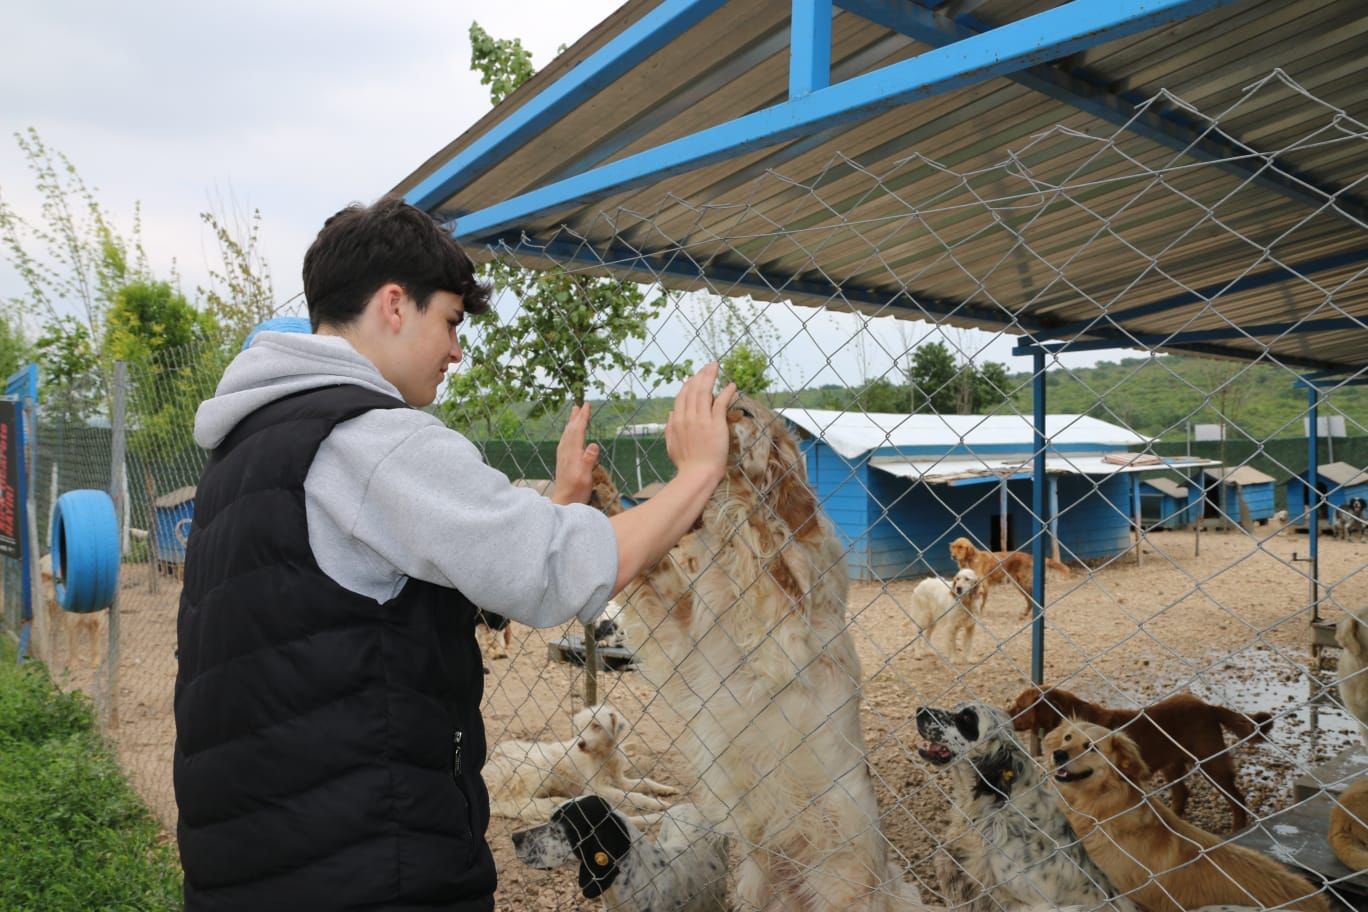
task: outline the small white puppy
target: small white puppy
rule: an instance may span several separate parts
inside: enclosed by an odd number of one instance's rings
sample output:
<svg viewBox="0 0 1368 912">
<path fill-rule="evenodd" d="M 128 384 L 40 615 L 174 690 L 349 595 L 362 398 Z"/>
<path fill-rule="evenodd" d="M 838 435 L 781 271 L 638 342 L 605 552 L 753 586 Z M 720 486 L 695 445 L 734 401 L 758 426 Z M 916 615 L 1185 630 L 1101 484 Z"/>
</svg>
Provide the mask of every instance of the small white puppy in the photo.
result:
<svg viewBox="0 0 1368 912">
<path fill-rule="evenodd" d="M 676 788 L 645 778 L 630 778 L 626 773 L 630 763 L 620 747 L 630 729 L 627 719 L 609 703 L 583 708 L 573 716 L 572 724 L 577 736 L 567 741 L 549 742 L 514 740 L 499 743 L 490 752 L 482 773 L 490 796 L 491 814 L 532 823 L 549 820 L 553 810 L 567 799 L 594 793 L 625 810 L 653 814 L 666 810 L 670 805 L 656 797 L 677 794 Z M 633 818 L 644 824 L 654 818 Z"/>
<path fill-rule="evenodd" d="M 974 569 L 962 568 L 952 579 L 931 577 L 921 581 L 913 591 L 911 609 L 913 619 L 922 632 L 914 649 L 914 656 L 922 655 L 927 644 L 933 642 L 934 633 L 939 626 L 944 625 L 948 632 L 940 652 L 960 662 L 971 660 L 973 653 L 973 640 L 978 621 L 982 614 L 986 591 Z M 957 647 L 961 630 L 964 634 L 962 647 Z"/>
</svg>

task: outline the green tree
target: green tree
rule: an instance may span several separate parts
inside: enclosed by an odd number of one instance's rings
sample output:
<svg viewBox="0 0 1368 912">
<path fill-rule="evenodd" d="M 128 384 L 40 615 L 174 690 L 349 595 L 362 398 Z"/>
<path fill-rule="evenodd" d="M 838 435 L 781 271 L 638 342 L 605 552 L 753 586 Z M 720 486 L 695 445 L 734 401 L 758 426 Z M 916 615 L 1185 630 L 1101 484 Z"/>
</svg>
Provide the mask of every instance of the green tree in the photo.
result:
<svg viewBox="0 0 1368 912">
<path fill-rule="evenodd" d="M 8 377 L 32 359 L 32 347 L 28 341 L 22 321 L 18 313 L 0 310 L 0 381 Z"/>
<path fill-rule="evenodd" d="M 632 282 L 574 274 L 557 267 L 543 272 L 527 270 L 510 263 L 494 261 L 481 271 L 498 289 L 511 293 L 520 302 L 517 312 L 506 320 L 496 310 L 471 318 L 470 325 L 480 333 L 475 346 L 465 334 L 461 339 L 467 366 L 449 382 L 441 408 L 445 421 L 462 427 L 482 421 L 488 434 L 507 427 L 511 408 L 527 406 L 526 418 L 535 419 L 568 403 L 582 403 L 592 390 L 609 399 L 625 398 L 601 379 L 605 374 L 629 372 L 641 379 L 663 383 L 688 376 L 689 364 L 656 365 L 627 353 L 628 342 L 646 340 L 650 320 L 658 315 L 668 301 L 662 292 L 649 298 L 641 286 Z M 496 104 L 534 73 L 529 52 L 516 40 L 494 40 L 476 23 L 470 29 L 472 49 L 471 66 L 491 88 L 491 100 Z"/>
<path fill-rule="evenodd" d="M 939 342 L 923 343 L 915 350 L 909 372 L 909 382 L 913 388 L 911 397 L 914 413 L 933 412 L 944 414 L 952 414 L 957 412 L 956 398 L 958 369 L 953 356 L 946 346 Z"/>
<path fill-rule="evenodd" d="M 130 239 L 126 239 L 67 157 L 47 145 L 33 128 L 14 134 L 39 194 L 41 216 L 35 220 L 24 219 L 0 194 L 0 243 L 7 260 L 25 286 L 25 294 L 6 302 L 23 313 L 36 315 L 43 322 L 35 345 L 40 363 L 48 409 L 76 420 L 91 416 L 105 399 L 96 341 L 103 337 L 105 316 L 119 290 L 130 281 L 149 275 L 141 240 L 140 216 L 135 212 Z"/>
<path fill-rule="evenodd" d="M 779 348 L 778 330 L 760 305 L 749 299 L 738 300 L 733 298 L 704 295 L 694 298 L 693 321 L 709 357 L 719 362 L 719 379 L 720 383 L 736 382 L 739 392 L 756 397 L 768 391 L 772 385 L 770 373 L 776 359 L 770 354 Z"/>
<path fill-rule="evenodd" d="M 218 249 L 219 265 L 209 270 L 210 283 L 197 289 L 203 308 L 225 332 L 225 344 L 239 345 L 258 323 L 274 315 L 276 309 L 271 271 L 260 249 L 261 213 L 254 209 L 250 217 L 243 217 L 236 207 L 228 207 L 219 199 L 213 209 L 199 213 L 201 220 L 213 233 Z"/>
<path fill-rule="evenodd" d="M 974 377 L 974 401 L 973 412 L 978 413 L 986 413 L 998 405 L 1009 401 L 1011 397 L 1011 383 L 1006 366 L 999 362 L 986 362 L 976 369 Z"/>
<path fill-rule="evenodd" d="M 192 438 L 194 418 L 199 402 L 210 394 L 227 361 L 227 351 L 219 346 L 220 331 L 212 315 L 195 309 L 184 296 L 165 281 L 137 280 L 121 289 L 108 313 L 103 349 L 109 359 L 129 362 L 130 377 L 129 412 L 131 417 L 130 448 L 145 456 L 165 456 L 185 448 Z"/>
</svg>

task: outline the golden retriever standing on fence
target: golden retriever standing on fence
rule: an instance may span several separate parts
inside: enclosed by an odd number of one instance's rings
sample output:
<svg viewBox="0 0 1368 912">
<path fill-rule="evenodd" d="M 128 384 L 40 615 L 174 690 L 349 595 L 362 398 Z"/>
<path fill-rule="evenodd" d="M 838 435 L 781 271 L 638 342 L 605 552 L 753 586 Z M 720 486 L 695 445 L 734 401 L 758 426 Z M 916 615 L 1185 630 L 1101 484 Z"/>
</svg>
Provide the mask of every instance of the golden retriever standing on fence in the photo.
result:
<svg viewBox="0 0 1368 912">
<path fill-rule="evenodd" d="M 682 745 L 700 779 L 693 795 L 706 815 L 737 837 L 742 855 L 735 888 L 744 908 L 814 912 L 882 912 L 914 905 L 916 893 L 889 862 L 859 719 L 861 669 L 846 620 L 848 578 L 843 548 L 808 487 L 798 444 L 774 412 L 741 398 L 728 411 L 731 440 L 728 473 L 708 502 L 699 524 L 663 560 L 624 589 L 622 621 L 645 675 L 688 725 Z"/>
<path fill-rule="evenodd" d="M 1033 608 L 1032 593 L 1033 559 L 1031 555 L 1017 551 L 984 551 L 977 548 L 968 538 L 960 537 L 951 542 L 949 547 L 952 557 L 960 567 L 974 570 L 980 577 L 982 586 L 987 590 L 1009 581 L 1014 582 L 1025 598 L 1025 609 L 1021 616 L 1023 620 L 1030 617 Z M 1046 567 L 1059 573 L 1067 579 L 1070 575 L 1068 566 L 1053 558 L 1046 558 Z"/>
</svg>

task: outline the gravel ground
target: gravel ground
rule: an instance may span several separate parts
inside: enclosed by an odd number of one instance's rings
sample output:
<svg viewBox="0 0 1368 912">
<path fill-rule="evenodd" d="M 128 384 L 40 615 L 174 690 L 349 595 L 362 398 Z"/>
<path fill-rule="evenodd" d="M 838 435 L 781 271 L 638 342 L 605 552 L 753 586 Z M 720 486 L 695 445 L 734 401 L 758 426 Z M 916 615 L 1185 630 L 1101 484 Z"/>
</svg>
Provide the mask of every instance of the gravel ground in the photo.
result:
<svg viewBox="0 0 1368 912">
<path fill-rule="evenodd" d="M 1354 737 L 1352 727 L 1338 707 L 1321 708 L 1314 735 L 1306 699 L 1310 689 L 1306 565 L 1291 558 L 1307 549 L 1305 536 L 1259 528 L 1253 537 L 1238 533 L 1202 535 L 1200 556 L 1195 555 L 1192 533 L 1157 532 L 1148 538 L 1140 567 L 1133 553 L 1088 573 L 1076 569 L 1072 580 L 1050 582 L 1044 677 L 1099 702 L 1140 706 L 1182 687 L 1244 711 L 1271 709 L 1280 715 L 1269 743 L 1241 750 L 1241 783 L 1255 812 L 1264 814 L 1285 806 L 1295 771 L 1336 753 Z M 928 860 L 947 819 L 943 782 L 917 759 L 913 714 L 917 705 L 948 705 L 968 698 L 1005 706 L 1029 677 L 1031 631 L 1016 618 L 1022 603 L 1016 593 L 998 589 L 990 599 L 974 662 L 958 669 L 934 654 L 912 657 L 917 630 L 904 609 L 916 581 L 851 586 L 851 627 L 865 670 L 863 721 L 887 835 L 926 884 L 932 884 Z M 127 567 L 123 576 L 118 725 L 113 735 L 130 778 L 169 831 L 175 827 L 170 772 L 177 583 L 164 577 L 153 595 L 145 568 Z M 583 690 L 582 670 L 547 660 L 547 643 L 565 631 L 534 631 L 518 627 L 511 659 L 492 662 L 484 705 L 491 744 L 505 738 L 565 738 Z M 600 693 L 637 720 L 627 747 L 643 774 L 689 789 L 688 763 L 674 744 L 683 724 L 634 671 L 600 676 Z M 515 861 L 507 834 L 518 825 L 495 819 L 488 834 L 501 872 L 500 908 L 538 910 L 599 908 L 578 896 L 573 871 L 535 872 Z M 1322 613 L 1334 621 L 1347 606 L 1368 610 L 1368 546 L 1324 539 L 1320 569 L 1328 589 Z M 1230 825 L 1225 803 L 1205 781 L 1195 784 L 1188 818 L 1209 829 L 1224 830 Z M 66 686 L 94 689 L 97 675 L 84 666 L 64 672 Z M 53 668 L 66 666 L 66 649 L 59 639 Z"/>
</svg>

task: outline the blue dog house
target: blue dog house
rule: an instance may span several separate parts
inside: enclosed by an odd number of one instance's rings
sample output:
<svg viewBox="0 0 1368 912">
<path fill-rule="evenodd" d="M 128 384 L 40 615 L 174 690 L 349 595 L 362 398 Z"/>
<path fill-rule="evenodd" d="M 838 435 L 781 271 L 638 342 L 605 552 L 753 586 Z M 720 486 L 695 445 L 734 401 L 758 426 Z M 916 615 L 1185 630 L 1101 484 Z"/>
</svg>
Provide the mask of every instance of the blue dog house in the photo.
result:
<svg viewBox="0 0 1368 912">
<path fill-rule="evenodd" d="M 1368 470 L 1363 470 L 1342 461 L 1317 467 L 1317 489 L 1324 498 L 1319 512 L 1322 528 L 1331 525 L 1330 506 L 1342 506 L 1355 496 L 1368 499 Z M 1307 500 L 1306 496 L 1308 471 L 1304 470 L 1286 481 L 1287 507 L 1289 520 L 1299 527 L 1307 526 Z"/>
<path fill-rule="evenodd" d="M 1189 501 L 1195 505 L 1198 500 L 1205 501 L 1200 514 L 1205 518 L 1227 518 L 1229 522 L 1237 524 L 1247 520 L 1263 523 L 1275 514 L 1275 480 L 1270 476 L 1249 466 L 1239 466 L 1231 468 L 1217 466 L 1205 468 L 1189 487 Z"/>
<path fill-rule="evenodd" d="M 188 536 L 194 512 L 195 486 L 185 486 L 160 497 L 153 501 L 157 560 L 165 563 L 180 564 L 185 562 L 185 540 Z"/>
<path fill-rule="evenodd" d="M 1148 477 L 1140 483 L 1142 517 L 1147 527 L 1172 530 L 1185 528 L 1195 523 L 1199 512 L 1195 503 L 1195 499 L 1190 493 L 1190 486 L 1173 478 L 1159 477 Z"/>
<path fill-rule="evenodd" d="M 988 551 L 1028 548 L 1031 525 L 1033 429 L 1029 416 L 906 415 L 783 409 L 779 412 L 802 433 L 808 474 L 823 506 L 847 544 L 850 577 L 860 580 L 884 580 L 955 571 L 948 544 L 962 535 Z M 1150 441 L 1126 429 L 1085 415 L 1047 415 L 1047 500 L 1056 519 L 1050 529 L 1064 561 L 1111 558 L 1131 548 L 1141 474 L 1212 464 L 1200 459 L 1164 459 L 1127 450 Z"/>
</svg>

